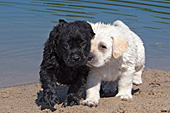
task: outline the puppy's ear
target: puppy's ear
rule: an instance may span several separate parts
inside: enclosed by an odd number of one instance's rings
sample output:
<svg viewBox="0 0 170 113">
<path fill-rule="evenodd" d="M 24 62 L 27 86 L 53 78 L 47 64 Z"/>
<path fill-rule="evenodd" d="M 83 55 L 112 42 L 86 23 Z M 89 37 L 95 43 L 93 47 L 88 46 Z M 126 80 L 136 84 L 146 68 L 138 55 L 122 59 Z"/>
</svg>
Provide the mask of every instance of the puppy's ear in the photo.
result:
<svg viewBox="0 0 170 113">
<path fill-rule="evenodd" d="M 95 34 L 92 28 L 92 24 L 94 23 L 91 23 L 88 21 L 85 22 L 89 25 L 88 30 L 89 28 L 91 35 L 92 33 L 92 36 L 96 35 Z M 92 38 L 93 38 L 94 37 L 92 37 Z"/>
<path fill-rule="evenodd" d="M 92 39 L 95 34 L 90 23 L 91 22 L 86 22 L 85 20 L 86 30 L 88 30 L 92 36 L 91 39 Z"/>
<path fill-rule="evenodd" d="M 89 22 L 85 21 L 75 21 L 76 24 L 82 28 L 89 32 L 89 33 L 91 40 L 95 34 L 92 29 L 91 24 L 90 26 Z"/>
<path fill-rule="evenodd" d="M 50 44 L 54 50 L 55 48 L 56 50 L 56 46 L 58 42 L 58 38 L 61 31 L 62 32 L 63 31 L 63 27 L 67 25 L 68 24 L 65 20 L 61 19 L 59 19 L 59 24 L 53 28 L 53 29 L 50 33 L 49 40 Z"/>
<path fill-rule="evenodd" d="M 48 43 L 49 48 L 51 51 L 52 52 L 56 52 L 57 50 L 58 41 L 59 33 L 59 26 L 55 26 L 52 31 L 51 31 L 49 36 Z"/>
<path fill-rule="evenodd" d="M 112 53 L 114 58 L 118 59 L 122 54 L 126 52 L 129 46 L 128 43 L 123 37 L 120 36 L 115 38 L 113 37 L 112 36 L 113 43 L 112 47 L 113 45 L 112 51 L 113 49 L 113 53 Z"/>
<path fill-rule="evenodd" d="M 59 38 L 59 34 L 63 31 L 63 27 L 67 25 L 68 24 L 65 20 L 61 19 L 59 19 L 59 24 L 53 28 L 53 29 L 50 33 L 48 43 L 50 47 L 50 50 L 56 51 L 58 43 Z"/>
</svg>

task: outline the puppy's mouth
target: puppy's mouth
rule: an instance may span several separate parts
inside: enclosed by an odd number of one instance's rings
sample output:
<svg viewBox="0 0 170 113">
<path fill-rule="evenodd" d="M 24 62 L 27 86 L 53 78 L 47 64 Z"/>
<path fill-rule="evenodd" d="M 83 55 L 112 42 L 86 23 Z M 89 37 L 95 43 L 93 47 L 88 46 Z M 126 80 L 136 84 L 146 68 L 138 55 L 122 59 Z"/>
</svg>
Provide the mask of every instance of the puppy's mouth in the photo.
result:
<svg viewBox="0 0 170 113">
<path fill-rule="evenodd" d="M 91 61 L 88 61 L 86 65 L 89 67 L 94 67 L 91 63 Z"/>
<path fill-rule="evenodd" d="M 85 65 L 86 65 L 87 61 L 86 59 L 88 58 L 80 56 L 79 56 L 75 56 L 71 58 L 70 57 L 65 60 L 65 64 L 66 62 L 67 66 L 72 67 L 79 67 Z"/>
<path fill-rule="evenodd" d="M 67 65 L 71 67 L 79 67 L 86 64 L 87 63 L 82 61 L 76 62 L 70 61 L 66 63 L 68 64 Z"/>
</svg>

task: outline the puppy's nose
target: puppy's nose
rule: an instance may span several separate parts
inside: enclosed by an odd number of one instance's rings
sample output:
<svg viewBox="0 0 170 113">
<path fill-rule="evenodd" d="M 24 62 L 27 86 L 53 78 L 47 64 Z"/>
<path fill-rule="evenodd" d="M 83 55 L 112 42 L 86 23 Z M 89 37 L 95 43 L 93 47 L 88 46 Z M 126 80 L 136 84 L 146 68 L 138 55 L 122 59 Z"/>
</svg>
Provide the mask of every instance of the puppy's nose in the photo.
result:
<svg viewBox="0 0 170 113">
<path fill-rule="evenodd" d="M 88 61 L 91 61 L 94 57 L 94 55 L 93 54 L 89 54 L 88 59 Z"/>
<path fill-rule="evenodd" d="M 73 61 L 79 61 L 80 60 L 80 56 L 76 55 L 73 55 L 72 58 Z"/>
</svg>

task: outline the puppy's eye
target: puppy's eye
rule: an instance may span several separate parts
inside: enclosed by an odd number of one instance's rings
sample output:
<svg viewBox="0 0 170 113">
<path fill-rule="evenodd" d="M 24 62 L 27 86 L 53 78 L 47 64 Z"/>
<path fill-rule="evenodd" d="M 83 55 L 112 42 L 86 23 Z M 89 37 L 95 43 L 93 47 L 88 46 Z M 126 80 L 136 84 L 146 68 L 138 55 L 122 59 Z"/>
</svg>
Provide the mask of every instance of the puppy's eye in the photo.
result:
<svg viewBox="0 0 170 113">
<path fill-rule="evenodd" d="M 102 44 L 99 44 L 99 50 L 102 50 L 103 51 L 107 49 L 107 48 L 104 44 L 100 43 Z"/>
<path fill-rule="evenodd" d="M 85 42 L 81 42 L 80 46 L 83 47 L 85 47 L 87 43 Z"/>
<path fill-rule="evenodd" d="M 108 48 L 104 45 L 101 45 L 102 50 L 103 49 L 107 49 Z"/>
</svg>

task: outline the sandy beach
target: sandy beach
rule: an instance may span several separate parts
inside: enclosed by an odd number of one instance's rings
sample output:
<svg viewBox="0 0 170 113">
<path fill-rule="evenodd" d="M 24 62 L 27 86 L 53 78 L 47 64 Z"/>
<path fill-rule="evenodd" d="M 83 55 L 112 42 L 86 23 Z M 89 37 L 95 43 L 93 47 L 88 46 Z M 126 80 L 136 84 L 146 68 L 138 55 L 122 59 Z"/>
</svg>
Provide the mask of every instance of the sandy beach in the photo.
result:
<svg viewBox="0 0 170 113">
<path fill-rule="evenodd" d="M 170 72 L 163 71 L 159 70 L 154 70 L 149 69 L 145 70 L 142 77 L 143 81 L 143 84 L 139 86 L 133 86 L 133 90 L 135 91 L 133 95 L 133 99 L 127 100 L 122 100 L 118 97 L 107 97 L 101 98 L 98 107 L 90 108 L 89 107 L 80 105 L 81 106 L 65 107 L 67 108 L 62 107 L 62 104 L 56 105 L 55 106 L 56 111 L 52 111 L 57 113 L 61 112 L 74 113 L 162 113 L 170 113 Z M 32 84 L 28 84 L 17 86 L 5 88 L 0 88 L 0 112 L 3 113 L 48 113 L 53 112 L 49 109 L 44 109 L 43 111 L 39 100 L 40 95 L 41 97 L 41 88 L 40 83 L 30 83 Z M 58 86 L 58 91 L 60 100 L 63 101 L 66 95 L 66 90 L 68 89 L 64 86 L 60 86 L 59 88 Z"/>
</svg>

